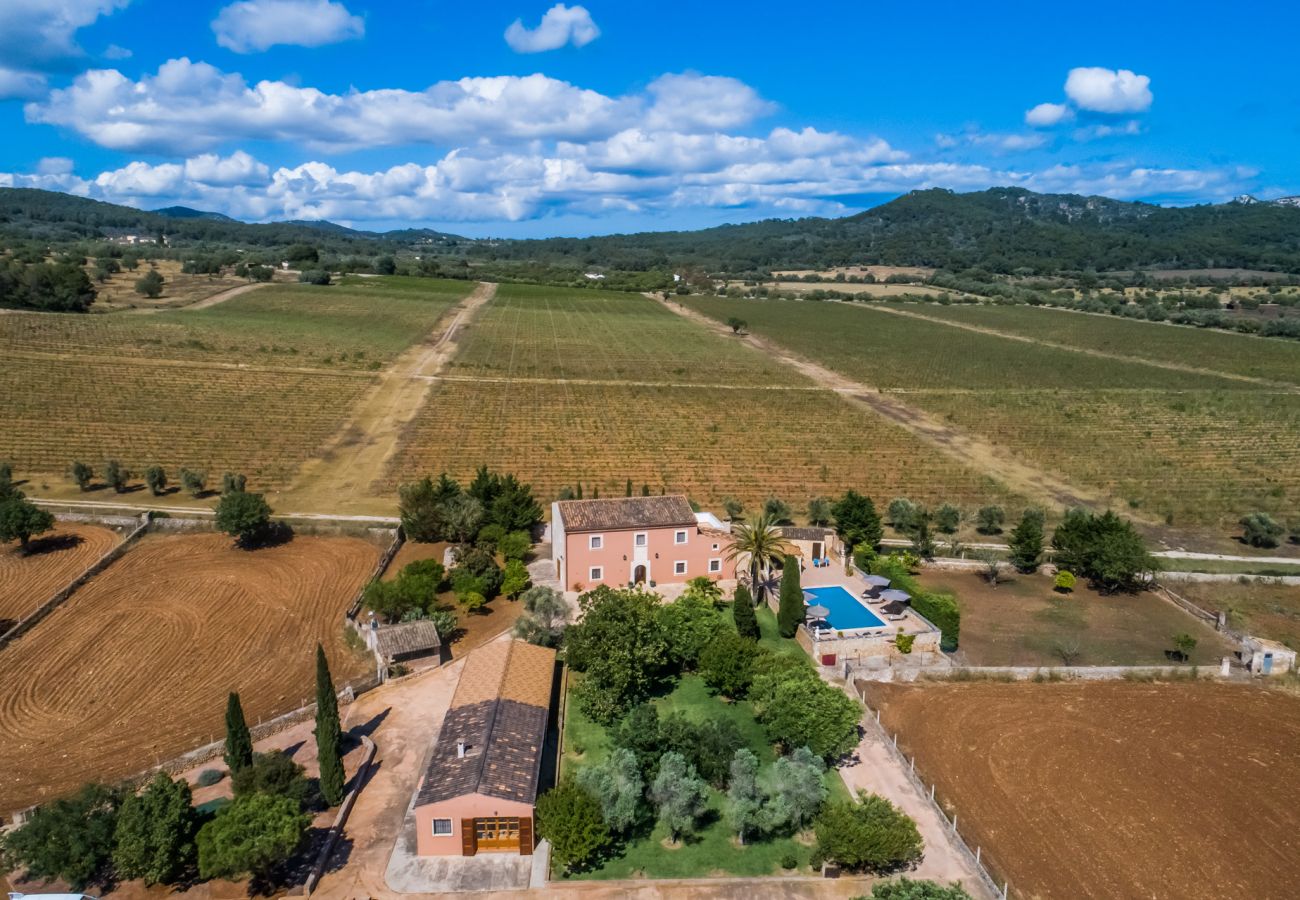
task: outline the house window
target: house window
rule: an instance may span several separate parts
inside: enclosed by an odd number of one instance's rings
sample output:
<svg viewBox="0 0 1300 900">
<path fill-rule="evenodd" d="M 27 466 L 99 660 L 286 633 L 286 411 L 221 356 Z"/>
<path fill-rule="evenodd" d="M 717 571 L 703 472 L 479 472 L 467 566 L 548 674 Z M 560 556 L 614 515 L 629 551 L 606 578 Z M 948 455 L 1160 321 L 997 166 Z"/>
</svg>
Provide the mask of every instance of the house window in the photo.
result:
<svg viewBox="0 0 1300 900">
<path fill-rule="evenodd" d="M 713 543 L 712 546 L 712 551 L 716 553 L 719 549 L 720 545 L 717 543 Z"/>
<path fill-rule="evenodd" d="M 634 539 L 634 543 L 636 547 L 646 547 L 648 542 L 648 535 L 645 533 L 636 533 Z"/>
<path fill-rule="evenodd" d="M 674 540 L 675 544 L 687 544 L 687 531 L 683 530 L 676 531 Z"/>
<path fill-rule="evenodd" d="M 711 573 L 717 573 L 721 572 L 721 559 L 709 559 L 708 570 Z"/>
<path fill-rule="evenodd" d="M 591 535 L 589 538 L 589 549 L 596 550 L 602 549 L 603 543 L 603 535 Z"/>
<path fill-rule="evenodd" d="M 674 561 L 674 575 L 684 575 L 687 571 L 687 561 Z"/>
<path fill-rule="evenodd" d="M 589 580 L 595 582 L 603 579 L 603 567 L 591 567 L 589 571 Z"/>
<path fill-rule="evenodd" d="M 452 820 L 449 818 L 436 818 L 432 820 L 432 830 L 433 836 L 448 836 L 452 834 Z"/>
</svg>

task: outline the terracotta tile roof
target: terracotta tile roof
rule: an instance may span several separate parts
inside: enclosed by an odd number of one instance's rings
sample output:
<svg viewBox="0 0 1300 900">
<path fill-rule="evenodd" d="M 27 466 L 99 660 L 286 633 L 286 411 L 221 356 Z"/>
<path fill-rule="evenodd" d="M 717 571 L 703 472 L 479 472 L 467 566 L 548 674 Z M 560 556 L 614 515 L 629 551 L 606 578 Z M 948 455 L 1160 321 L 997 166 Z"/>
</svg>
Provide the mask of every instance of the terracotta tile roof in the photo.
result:
<svg viewBox="0 0 1300 900">
<path fill-rule="evenodd" d="M 420 620 L 399 624 L 382 626 L 375 631 L 376 650 L 383 658 L 388 659 L 409 654 L 436 652 L 440 648 L 441 642 L 436 627 L 432 621 Z"/>
<path fill-rule="evenodd" d="M 474 793 L 529 803 L 535 802 L 541 754 L 546 735 L 556 651 L 513 640 L 495 641 L 474 651 L 466 663 L 431 757 L 416 801 L 419 806 Z M 465 756 L 459 756 L 458 744 L 465 743 Z"/>
<path fill-rule="evenodd" d="M 688 500 L 684 495 L 561 501 L 557 504 L 567 533 L 611 530 L 679 526 L 683 525 L 696 526 L 697 522 Z"/>
</svg>

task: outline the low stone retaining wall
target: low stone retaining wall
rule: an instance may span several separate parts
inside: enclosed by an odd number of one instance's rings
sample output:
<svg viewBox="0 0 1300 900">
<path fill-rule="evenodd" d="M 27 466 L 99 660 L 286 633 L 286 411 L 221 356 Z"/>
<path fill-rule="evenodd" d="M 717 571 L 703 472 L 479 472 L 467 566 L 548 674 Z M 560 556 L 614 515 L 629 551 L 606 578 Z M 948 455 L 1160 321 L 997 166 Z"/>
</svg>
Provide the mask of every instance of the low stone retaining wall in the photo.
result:
<svg viewBox="0 0 1300 900">
<path fill-rule="evenodd" d="M 144 513 L 136 520 L 124 520 L 135 523 L 133 530 L 124 538 L 123 542 L 108 551 L 70 583 L 13 626 L 0 637 L 0 650 L 19 638 L 56 609 L 92 577 L 98 574 L 123 555 L 150 527 L 150 514 Z"/>
<path fill-rule="evenodd" d="M 1169 665 L 1165 666 L 1048 666 L 1040 667 L 1022 666 L 988 667 L 954 666 L 920 671 L 909 681 L 919 678 L 927 680 L 1009 680 L 1013 681 L 1046 680 L 1067 680 L 1098 681 L 1153 678 L 1158 679 L 1187 679 L 1200 678 L 1211 679 L 1221 677 L 1221 665 L 1200 666 L 1186 665 Z"/>
<path fill-rule="evenodd" d="M 369 775 L 371 765 L 376 752 L 376 746 L 369 737 L 363 736 L 361 740 L 365 750 L 363 760 L 355 776 L 352 789 L 348 791 L 343 800 L 329 831 L 327 838 L 304 885 L 304 894 L 309 896 L 315 888 L 327 865 L 352 809 L 357 796 L 364 786 Z"/>
<path fill-rule="evenodd" d="M 366 589 L 370 583 L 380 578 L 384 573 L 400 549 L 405 539 L 403 531 L 399 526 L 393 533 L 393 537 L 384 553 L 380 557 L 371 575 L 360 587 L 346 614 L 348 621 L 356 629 L 355 617 L 359 612 L 363 602 Z"/>
</svg>

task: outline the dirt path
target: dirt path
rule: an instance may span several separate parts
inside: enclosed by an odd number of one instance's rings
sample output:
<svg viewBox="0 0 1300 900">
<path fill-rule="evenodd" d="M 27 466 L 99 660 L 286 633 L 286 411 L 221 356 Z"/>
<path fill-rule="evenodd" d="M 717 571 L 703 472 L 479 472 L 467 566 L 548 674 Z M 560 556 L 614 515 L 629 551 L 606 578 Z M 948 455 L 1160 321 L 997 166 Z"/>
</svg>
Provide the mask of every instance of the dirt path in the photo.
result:
<svg viewBox="0 0 1300 900">
<path fill-rule="evenodd" d="M 163 307 L 135 308 L 126 310 L 124 314 L 155 314 L 161 312 L 198 310 L 214 306 L 264 286 L 269 283 L 254 282 L 242 285 L 222 291 L 193 303 L 181 306 Z"/>
<path fill-rule="evenodd" d="M 301 509 L 328 508 L 339 511 L 349 508 L 349 500 L 368 496 L 371 485 L 383 475 L 386 464 L 396 449 L 403 429 L 423 407 L 433 381 L 457 350 L 457 333 L 495 294 L 496 284 L 482 283 L 443 315 L 429 338 L 403 352 L 358 402 L 349 419 L 313 459 L 304 464 L 292 486 L 282 494 L 279 503 Z"/>
<path fill-rule="evenodd" d="M 1139 364 L 1189 374 L 1222 378 L 1290 392 L 1300 392 L 1298 385 L 1190 365 L 1130 356 L 1046 340 L 1007 332 L 989 327 L 937 318 L 913 311 L 881 306 L 857 304 L 846 304 L 864 310 L 920 320 L 935 324 L 1033 345 L 1131 364 Z"/>
<path fill-rule="evenodd" d="M 988 474 L 1013 491 L 1033 500 L 1065 508 L 1076 506 L 1104 507 L 1118 505 L 1114 499 L 1070 483 L 1051 473 L 1033 466 L 975 435 L 959 430 L 933 414 L 909 405 L 893 393 L 884 393 L 801 357 L 753 333 L 735 337 L 728 326 L 677 302 L 660 300 L 669 310 L 732 340 L 738 339 L 772 358 L 793 368 L 823 387 L 839 394 L 847 401 L 893 422 L 971 468 Z"/>
</svg>

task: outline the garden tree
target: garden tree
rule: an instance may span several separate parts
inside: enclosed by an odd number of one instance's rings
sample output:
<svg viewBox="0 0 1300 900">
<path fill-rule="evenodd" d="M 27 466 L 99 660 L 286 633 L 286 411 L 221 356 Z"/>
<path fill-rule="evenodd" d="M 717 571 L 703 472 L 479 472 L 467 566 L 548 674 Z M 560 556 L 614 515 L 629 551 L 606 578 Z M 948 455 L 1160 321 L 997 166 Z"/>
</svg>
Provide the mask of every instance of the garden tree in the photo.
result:
<svg viewBox="0 0 1300 900">
<path fill-rule="evenodd" d="M 976 559 L 983 565 L 982 574 L 992 587 L 996 587 L 1001 577 L 1002 559 L 995 550 L 982 550 L 975 553 Z"/>
<path fill-rule="evenodd" d="M 1008 542 L 1011 549 L 1011 562 L 1021 573 L 1033 573 L 1037 570 L 1042 560 L 1044 541 L 1043 518 L 1041 512 L 1034 510 L 1026 510 L 1019 524 L 1012 531 Z"/>
<path fill-rule="evenodd" d="M 855 547 L 874 547 L 878 545 L 883 535 L 881 522 L 871 499 L 850 489 L 831 507 L 837 534 L 845 545 L 847 561 L 853 558 Z"/>
<path fill-rule="evenodd" d="M 733 334 L 739 335 L 741 333 L 747 328 L 747 322 L 739 317 L 731 316 L 726 321 L 727 326 L 732 329 Z"/>
<path fill-rule="evenodd" d="M 930 880 L 912 880 L 904 877 L 894 881 L 886 881 L 874 885 L 870 897 L 855 898 L 858 900 L 974 900 L 957 881 L 947 887 Z"/>
<path fill-rule="evenodd" d="M 671 843 L 677 843 L 684 836 L 693 833 L 699 818 L 705 810 L 707 803 L 707 787 L 693 766 L 679 753 L 670 751 L 661 757 L 657 774 L 649 790 L 649 797 L 655 808 L 658 823 L 668 831 Z"/>
<path fill-rule="evenodd" d="M 668 750 L 681 754 L 706 781 L 720 788 L 725 785 L 730 762 L 736 750 L 745 745 L 745 740 L 733 720 L 716 718 L 697 722 L 680 713 L 673 713 L 659 720 L 656 756 Z"/>
<path fill-rule="evenodd" d="M 231 781 L 232 791 L 237 798 L 258 793 L 291 799 L 305 810 L 317 804 L 320 797 L 312 782 L 306 778 L 304 767 L 284 752 L 272 751 L 254 755 L 249 765 L 232 774 Z"/>
<path fill-rule="evenodd" d="M 193 470 L 186 468 L 181 468 L 179 475 L 181 486 L 195 498 L 203 494 L 206 489 L 206 473 L 201 471 Z"/>
<path fill-rule="evenodd" d="M 439 507 L 444 537 L 457 543 L 464 544 L 470 541 L 478 532 L 484 521 L 484 509 L 482 503 L 472 496 L 461 494 L 448 499 Z"/>
<path fill-rule="evenodd" d="M 494 555 L 480 548 L 462 546 L 453 551 L 456 564 L 448 576 L 458 600 L 464 604 L 466 595 L 477 592 L 487 599 L 496 597 L 502 585 L 504 574 L 496 562 Z"/>
<path fill-rule="evenodd" d="M 312 818 L 301 812 L 299 805 L 291 798 L 256 792 L 235 799 L 199 830 L 197 840 L 199 874 L 204 878 L 237 878 L 246 874 L 264 877 L 273 867 L 289 858 L 301 845 Z"/>
<path fill-rule="evenodd" d="M 160 770 L 141 793 L 128 796 L 121 804 L 114 834 L 113 864 L 118 877 L 124 879 L 142 878 L 146 885 L 175 883 L 196 863 L 195 839 L 199 824 L 198 815 L 192 804 L 191 790 L 184 779 L 174 780 Z"/>
<path fill-rule="evenodd" d="M 345 775 L 342 759 L 342 737 L 337 698 L 326 656 L 319 642 L 316 649 L 316 712 L 315 735 L 319 764 L 320 791 L 328 806 L 333 807 L 341 803 L 344 795 Z"/>
<path fill-rule="evenodd" d="M 575 690 L 576 698 L 584 713 L 600 724 L 610 724 L 646 697 L 661 682 L 667 660 L 668 642 L 658 615 L 659 602 L 655 595 L 636 590 L 615 590 L 605 585 L 579 596 L 580 620 L 566 631 L 566 660 L 572 669 L 585 675 Z"/>
<path fill-rule="evenodd" d="M 627 478 L 625 486 L 625 497 L 633 497 L 633 489 L 632 478 Z"/>
<path fill-rule="evenodd" d="M 161 496 L 167 487 L 167 477 L 163 468 L 157 465 L 152 465 L 147 468 L 144 475 L 146 484 L 154 496 Z"/>
<path fill-rule="evenodd" d="M 1173 636 L 1172 641 L 1178 658 L 1183 661 L 1190 659 L 1192 653 L 1195 649 L 1198 643 L 1197 638 L 1185 632 Z"/>
<path fill-rule="evenodd" d="M 234 491 L 223 494 L 216 508 L 215 523 L 219 530 L 234 537 L 238 546 L 246 549 L 255 547 L 268 536 L 272 528 L 270 518 L 272 511 L 262 494 Z"/>
<path fill-rule="evenodd" d="M 728 519 L 733 521 L 741 517 L 744 510 L 743 504 L 738 500 L 732 497 L 726 497 L 722 502 L 724 513 Z"/>
<path fill-rule="evenodd" d="M 678 669 L 694 669 L 701 653 L 708 642 L 723 629 L 724 619 L 711 597 L 688 591 L 671 603 L 662 605 L 656 610 L 663 635 L 667 643 L 667 661 Z"/>
<path fill-rule="evenodd" d="M 763 515 L 751 521 L 733 527 L 732 543 L 726 552 L 729 560 L 736 562 L 747 560 L 749 568 L 750 584 L 757 600 L 762 601 L 765 588 L 764 581 L 760 576 L 780 561 L 791 547 L 781 534 L 775 523 L 770 517 Z"/>
<path fill-rule="evenodd" d="M 326 286 L 331 284 L 331 275 L 328 271 L 321 269 L 310 269 L 301 271 L 298 276 L 298 281 L 301 283 L 320 286 Z"/>
<path fill-rule="evenodd" d="M 466 490 L 468 495 L 479 501 L 487 521 L 500 525 L 507 531 L 529 531 L 543 520 L 543 511 L 533 495 L 530 485 L 522 483 L 512 474 L 501 475 L 490 471 L 486 466 L 481 466 L 476 472 L 475 477 Z"/>
<path fill-rule="evenodd" d="M 501 593 L 513 601 L 515 599 L 530 586 L 530 577 L 527 569 L 523 562 L 517 559 L 511 559 L 506 563 L 501 584 Z"/>
<path fill-rule="evenodd" d="M 640 767 L 636 755 L 627 748 L 617 747 L 601 762 L 581 768 L 577 774 L 577 783 L 599 803 L 604 822 L 613 833 L 623 834 L 628 832 L 642 819 L 642 805 L 645 788 Z"/>
<path fill-rule="evenodd" d="M 238 693 L 231 692 L 228 697 L 228 701 L 225 718 L 226 736 L 223 758 L 232 776 L 253 763 L 251 735 L 246 723 Z"/>
<path fill-rule="evenodd" d="M 531 549 L 531 539 L 527 531 L 513 531 L 505 534 L 498 544 L 498 549 L 504 559 L 522 561 L 526 559 Z"/>
<path fill-rule="evenodd" d="M 700 654 L 698 662 L 698 672 L 710 691 L 734 699 L 743 698 L 752 678 L 752 660 L 755 650 L 754 639 L 742 637 L 734 631 L 723 628 L 713 635 Z"/>
<path fill-rule="evenodd" d="M 87 491 L 94 476 L 93 469 L 88 465 L 80 461 L 74 461 L 71 467 L 71 477 L 78 486 L 81 491 Z"/>
<path fill-rule="evenodd" d="M 712 606 L 716 609 L 720 609 L 723 604 L 723 594 L 721 586 L 710 577 L 702 575 L 688 580 L 683 596 L 688 595 L 695 599 Z"/>
<path fill-rule="evenodd" d="M 894 871 L 921 859 L 923 843 L 914 821 L 882 797 L 859 790 L 856 802 L 834 801 L 825 806 L 815 822 L 818 852 L 824 858 L 834 860 L 850 870 L 863 870 L 879 873 Z"/>
<path fill-rule="evenodd" d="M 771 496 L 764 502 L 763 515 L 771 520 L 775 525 L 786 525 L 792 523 L 792 511 L 788 504 L 775 496 Z"/>
<path fill-rule="evenodd" d="M 7 499 L 0 500 L 0 543 L 18 540 L 23 555 L 29 553 L 31 537 L 50 531 L 55 525 L 54 516 L 49 512 L 40 508 L 25 498 L 21 492 L 11 488 L 11 492 Z"/>
<path fill-rule="evenodd" d="M 154 299 L 160 297 L 165 283 L 162 275 L 155 269 L 151 269 L 135 281 L 134 290 L 146 298 Z"/>
<path fill-rule="evenodd" d="M 1286 528 L 1264 512 L 1256 512 L 1242 518 L 1239 523 L 1243 530 L 1243 540 L 1252 547 L 1263 548 L 1272 548 L 1277 547 L 1282 537 L 1286 532 Z"/>
<path fill-rule="evenodd" d="M 396 578 L 388 581 L 375 580 L 367 585 L 363 595 L 364 603 L 370 610 L 390 623 L 403 620 L 414 611 L 433 613 L 437 592 L 443 581 L 445 572 L 441 564 L 433 560 L 411 563 L 403 568 Z"/>
<path fill-rule="evenodd" d="M 105 482 L 117 493 L 124 493 L 133 474 L 115 459 L 106 461 L 104 472 Z"/>
<path fill-rule="evenodd" d="M 1067 570 L 1063 569 L 1057 572 L 1054 581 L 1054 588 L 1057 592 L 1068 593 L 1072 591 L 1076 583 L 1076 579 L 1074 575 Z"/>
<path fill-rule="evenodd" d="M 550 843 L 552 860 L 568 872 L 581 871 L 596 862 L 612 843 L 610 831 L 604 819 L 600 802 L 571 778 L 567 778 L 539 797 L 536 806 L 538 833 Z"/>
<path fill-rule="evenodd" d="M 857 744 L 857 725 L 862 713 L 858 705 L 839 689 L 820 680 L 809 666 L 803 666 L 805 674 L 786 678 L 777 684 L 759 719 L 771 740 L 789 748 L 806 747 L 825 759 L 834 759 L 850 751 Z"/>
<path fill-rule="evenodd" d="M 247 480 L 245 475 L 238 473 L 227 472 L 223 474 L 221 493 L 223 494 L 245 492 Z"/>
<path fill-rule="evenodd" d="M 805 607 L 800 580 L 799 564 L 797 558 L 788 554 L 784 560 L 779 596 L 778 619 L 778 628 L 781 636 L 787 638 L 795 637 L 799 624 L 805 620 Z"/>
<path fill-rule="evenodd" d="M 418 481 L 402 484 L 399 488 L 399 513 L 403 531 L 408 540 L 420 542 L 434 542 L 441 538 L 441 518 L 439 510 L 442 499 L 430 478 L 426 477 Z"/>
<path fill-rule="evenodd" d="M 950 535 L 956 533 L 960 525 L 961 513 L 957 507 L 951 504 L 945 503 L 935 513 L 935 524 L 940 532 Z"/>
<path fill-rule="evenodd" d="M 116 792 L 100 784 L 87 784 L 72 796 L 52 801 L 37 808 L 22 825 L 6 834 L 0 847 L 3 851 L 2 861 L 6 871 L 23 868 L 30 879 L 45 881 L 62 879 L 78 891 L 93 883 L 104 881 L 113 848 L 113 839 L 120 799 Z"/>
<path fill-rule="evenodd" d="M 887 513 L 890 524 L 900 532 L 905 532 L 910 528 L 913 515 L 917 506 L 907 498 L 894 498 L 888 506 Z"/>
<path fill-rule="evenodd" d="M 771 770 L 769 780 L 769 800 L 765 811 L 766 827 L 771 830 L 790 829 L 801 830 L 810 824 L 822 807 L 829 793 L 824 778 L 826 768 L 821 758 L 806 747 L 800 747 L 790 754 L 777 759 Z"/>
<path fill-rule="evenodd" d="M 808 500 L 807 511 L 807 517 L 810 524 L 814 526 L 825 526 L 829 524 L 833 515 L 830 501 L 823 497 L 815 497 Z"/>
<path fill-rule="evenodd" d="M 994 505 L 988 505 L 980 508 L 976 514 L 977 530 L 982 534 L 989 535 L 1001 533 L 1005 518 L 1005 513 L 1001 506 Z"/>
<path fill-rule="evenodd" d="M 744 584 L 738 584 L 733 597 L 732 608 L 733 620 L 737 633 L 743 638 L 757 641 L 761 635 L 751 595 L 749 590 Z"/>
<path fill-rule="evenodd" d="M 475 540 L 475 545 L 490 552 L 495 553 L 505 536 L 505 531 L 501 526 L 494 524 L 488 524 L 480 528 Z"/>
<path fill-rule="evenodd" d="M 1146 550 L 1144 542 L 1132 524 L 1109 511 L 1099 516 L 1080 509 L 1071 509 L 1054 532 L 1052 541 L 1057 565 L 1087 578 L 1104 592 L 1139 589 L 1157 569 L 1157 562 Z"/>
<path fill-rule="evenodd" d="M 558 647 L 571 617 L 571 608 L 560 592 L 548 586 L 537 585 L 528 589 L 522 596 L 523 612 L 514 625 L 513 633 L 516 637 L 536 645 L 548 647 Z"/>
<path fill-rule="evenodd" d="M 646 497 L 651 496 L 650 488 L 648 484 L 643 483 L 641 490 L 641 496 Z"/>
<path fill-rule="evenodd" d="M 763 820 L 763 807 L 764 795 L 758 781 L 759 762 L 756 756 L 747 748 L 738 749 L 730 765 L 730 778 L 727 793 L 727 815 L 741 845 L 745 844 L 746 835 L 758 830 Z"/>
<path fill-rule="evenodd" d="M 908 532 L 913 552 L 923 559 L 932 559 L 936 551 L 936 546 L 931 532 L 930 525 L 933 516 L 926 507 L 918 506 L 914 508 Z"/>
</svg>

